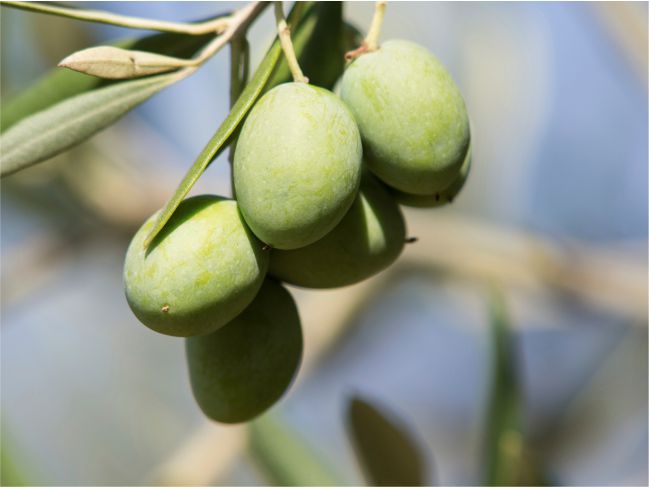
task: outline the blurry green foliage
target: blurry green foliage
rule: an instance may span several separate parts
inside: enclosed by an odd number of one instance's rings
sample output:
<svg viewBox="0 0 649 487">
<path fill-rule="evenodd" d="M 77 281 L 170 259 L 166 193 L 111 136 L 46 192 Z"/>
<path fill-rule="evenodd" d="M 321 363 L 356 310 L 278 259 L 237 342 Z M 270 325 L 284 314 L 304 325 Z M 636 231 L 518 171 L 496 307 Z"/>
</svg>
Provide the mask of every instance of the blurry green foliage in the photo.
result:
<svg viewBox="0 0 649 487">
<path fill-rule="evenodd" d="M 417 445 L 404 428 L 367 401 L 358 397 L 354 397 L 349 401 L 347 413 L 348 431 L 356 452 L 358 459 L 369 485 L 388 486 L 414 486 L 427 485 L 424 461 Z"/>
<path fill-rule="evenodd" d="M 272 485 L 291 486 L 318 485 L 324 486 L 337 485 L 342 485 L 336 474 L 313 452 L 305 440 L 279 419 L 271 414 L 268 414 L 250 424 L 250 454 L 266 478 Z"/>
<path fill-rule="evenodd" d="M 13 437 L 3 422 L 2 427 L 2 441 L 0 447 L 0 485 L 5 486 L 12 486 L 35 485 L 34 475 L 27 468 L 27 464 L 23 461 L 22 456 L 18 449 Z"/>
<path fill-rule="evenodd" d="M 547 485 L 538 457 L 533 455 L 524 432 L 523 419 L 524 406 L 518 370 L 520 365 L 516 357 L 517 349 L 503 295 L 495 288 L 491 295 L 490 324 L 491 360 L 489 401 L 488 406 L 484 448 L 485 472 L 484 485 L 502 486 Z"/>
</svg>

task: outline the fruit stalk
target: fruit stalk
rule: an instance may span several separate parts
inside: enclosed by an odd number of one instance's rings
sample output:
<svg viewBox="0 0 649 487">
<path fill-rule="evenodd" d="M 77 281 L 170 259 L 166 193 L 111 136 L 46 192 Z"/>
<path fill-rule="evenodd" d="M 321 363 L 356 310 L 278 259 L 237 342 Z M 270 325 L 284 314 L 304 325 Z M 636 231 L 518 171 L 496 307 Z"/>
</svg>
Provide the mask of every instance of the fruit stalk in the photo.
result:
<svg viewBox="0 0 649 487">
<path fill-rule="evenodd" d="M 378 42 L 384 19 L 387 1 L 377 1 L 375 5 L 375 10 L 371 25 L 365 40 L 365 44 L 368 52 L 376 51 L 379 47 Z"/>
<path fill-rule="evenodd" d="M 284 16 L 283 7 L 283 2 L 277 0 L 274 4 L 278 35 L 282 49 L 287 60 L 288 66 L 295 82 L 309 83 L 308 78 L 304 75 L 299 65 L 291 40 L 290 29 L 287 24 Z"/>
</svg>

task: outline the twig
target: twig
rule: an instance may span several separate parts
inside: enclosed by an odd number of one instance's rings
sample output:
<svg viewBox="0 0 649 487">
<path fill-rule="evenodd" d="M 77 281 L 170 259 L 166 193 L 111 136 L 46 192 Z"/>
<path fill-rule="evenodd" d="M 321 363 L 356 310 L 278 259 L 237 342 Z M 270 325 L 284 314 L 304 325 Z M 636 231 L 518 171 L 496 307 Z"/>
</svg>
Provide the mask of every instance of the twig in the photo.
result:
<svg viewBox="0 0 649 487">
<path fill-rule="evenodd" d="M 126 79 L 164 72 L 178 70 L 174 82 L 187 77 L 213 56 L 229 42 L 235 42 L 240 36 L 244 36 L 248 26 L 261 12 L 268 5 L 263 2 L 253 2 L 236 12 L 229 18 L 226 29 L 218 35 L 201 50 L 195 58 L 187 59 L 161 55 L 144 51 L 122 49 L 111 46 L 100 46 L 82 50 L 74 53 L 60 62 L 57 66 L 108 79 Z M 236 50 L 238 46 L 232 46 Z"/>
<path fill-rule="evenodd" d="M 504 286 L 534 292 L 542 291 L 544 287 L 561 290 L 587 304 L 608 312 L 618 313 L 631 319 L 636 324 L 646 325 L 648 283 L 646 278 L 647 266 L 640 255 L 608 246 L 597 246 L 578 241 L 563 242 L 528 233 L 491 225 L 477 219 L 425 215 L 416 211 L 408 211 L 409 230 L 418 235 L 420 244 L 407 246 L 398 263 L 410 262 L 419 268 L 432 267 L 473 279 L 501 282 Z"/>
<path fill-rule="evenodd" d="M 202 50 L 195 59 L 190 61 L 193 66 L 184 69 L 193 70 L 210 58 L 240 33 L 245 30 L 250 23 L 266 8 L 268 3 L 261 1 L 252 2 L 245 7 L 235 12 L 228 22 L 228 26 L 222 34 L 217 37 Z"/>
<path fill-rule="evenodd" d="M 604 28 L 605 32 L 621 51 L 628 62 L 643 83 L 643 88 L 647 89 L 648 67 L 647 44 L 647 24 L 646 9 L 644 5 L 640 3 L 636 4 L 632 2 L 627 3 L 623 2 L 617 3 L 600 2 L 591 4 Z"/>
<path fill-rule="evenodd" d="M 227 28 L 234 15 L 225 16 L 199 23 L 187 23 L 155 20 L 128 16 L 97 10 L 89 10 L 65 7 L 42 2 L 3 1 L 2 5 L 19 9 L 80 20 L 108 24 L 128 28 L 194 35 L 202 35 L 212 33 L 221 33 Z"/>
<path fill-rule="evenodd" d="M 197 430 L 186 443 L 183 443 L 169 461 L 161 465 L 151 473 L 144 483 L 146 485 L 189 485 L 193 486 L 210 485 L 212 480 L 225 474 L 247 445 L 247 427 L 243 425 L 234 425 L 226 426 L 206 421 Z"/>
</svg>

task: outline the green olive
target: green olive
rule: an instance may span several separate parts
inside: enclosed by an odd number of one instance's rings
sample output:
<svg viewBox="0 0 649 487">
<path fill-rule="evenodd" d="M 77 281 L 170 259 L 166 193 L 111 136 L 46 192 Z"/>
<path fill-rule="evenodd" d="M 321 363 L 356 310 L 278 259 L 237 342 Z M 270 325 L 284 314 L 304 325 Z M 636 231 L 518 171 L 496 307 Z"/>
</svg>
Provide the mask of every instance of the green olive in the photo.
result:
<svg viewBox="0 0 649 487">
<path fill-rule="evenodd" d="M 243 126 L 237 145 L 234 161 L 234 184 L 237 197 L 243 216 L 251 229 L 262 241 L 274 248 L 293 249 L 308 245 L 323 237 L 339 223 L 351 205 L 357 193 L 360 181 L 362 148 L 358 128 L 351 113 L 339 99 L 329 91 L 303 83 L 281 84 L 264 95 L 251 111 Z"/>
<path fill-rule="evenodd" d="M 431 195 L 414 195 L 406 193 L 390 188 L 391 193 L 400 204 L 407 206 L 422 208 L 430 208 L 442 206 L 448 203 L 452 203 L 464 186 L 470 171 L 472 161 L 471 148 L 469 148 L 466 158 L 462 165 L 460 173 L 456 177 L 450 185 L 442 190 Z"/>
<path fill-rule="evenodd" d="M 405 226 L 402 214 L 398 206 L 379 181 L 366 171 L 363 175 L 359 194 L 348 212 L 340 223 L 327 235 L 311 245 L 295 250 L 273 250 L 271 253 L 269 273 L 289 283 L 310 288 L 327 288 L 343 286 L 358 282 L 379 272 L 395 261 L 403 249 L 405 237 Z"/>
<path fill-rule="evenodd" d="M 469 145 L 469 123 L 465 105 L 460 92 L 450 75 L 438 60 L 424 48 L 408 41 L 394 40 L 383 43 L 377 51 L 361 55 L 345 71 L 341 85 L 341 96 L 354 115 L 359 127 L 363 141 L 364 156 L 371 170 L 390 186 L 407 193 L 429 195 L 448 187 L 458 175 Z"/>
<path fill-rule="evenodd" d="M 268 265 L 268 252 L 263 251 L 263 245 L 246 226 L 234 201 L 215 196 L 202 195 L 184 200 L 165 227 L 148 248 L 144 248 L 144 241 L 153 226 L 157 214 L 151 217 L 136 233 L 127 251 L 124 269 L 124 278 L 127 301 L 137 318 L 148 327 L 163 334 L 178 336 L 190 336 L 210 333 L 227 323 L 248 306 L 262 285 Z"/>
<path fill-rule="evenodd" d="M 186 352 L 192 389 L 198 405 L 209 418 L 224 423 L 237 423 L 250 420 L 272 406 L 287 390 L 299 366 L 303 346 L 300 321 L 295 303 L 289 292 L 276 281 L 267 278 L 258 295 L 246 310 L 224 327 L 211 334 L 186 339 Z"/>
</svg>

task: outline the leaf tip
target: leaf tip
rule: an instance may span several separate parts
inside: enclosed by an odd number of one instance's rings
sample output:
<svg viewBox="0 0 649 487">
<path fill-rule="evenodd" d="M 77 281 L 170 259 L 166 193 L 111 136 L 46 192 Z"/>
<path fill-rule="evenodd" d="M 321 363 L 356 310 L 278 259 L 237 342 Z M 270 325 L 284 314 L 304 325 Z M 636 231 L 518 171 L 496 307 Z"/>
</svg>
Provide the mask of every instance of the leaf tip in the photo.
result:
<svg viewBox="0 0 649 487">
<path fill-rule="evenodd" d="M 70 69 L 73 70 L 78 71 L 79 69 L 80 68 L 76 65 L 78 58 L 76 51 L 75 53 L 69 55 L 60 61 L 57 65 L 57 67 Z"/>
</svg>

